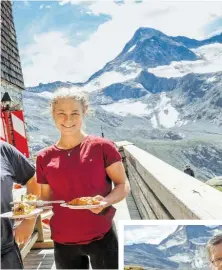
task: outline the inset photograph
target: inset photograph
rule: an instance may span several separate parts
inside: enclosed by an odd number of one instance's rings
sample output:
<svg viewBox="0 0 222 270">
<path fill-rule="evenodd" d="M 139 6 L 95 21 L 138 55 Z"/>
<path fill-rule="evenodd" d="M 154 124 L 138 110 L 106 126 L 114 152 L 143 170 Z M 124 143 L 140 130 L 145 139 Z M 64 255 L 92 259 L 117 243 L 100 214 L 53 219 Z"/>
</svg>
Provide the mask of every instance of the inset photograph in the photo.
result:
<svg viewBox="0 0 222 270">
<path fill-rule="evenodd" d="M 158 270 L 163 269 L 167 270 L 176 269 L 183 270 L 196 269 L 207 270 L 211 269 L 216 270 L 222 270 L 222 225 L 124 225 L 124 270 Z"/>
</svg>

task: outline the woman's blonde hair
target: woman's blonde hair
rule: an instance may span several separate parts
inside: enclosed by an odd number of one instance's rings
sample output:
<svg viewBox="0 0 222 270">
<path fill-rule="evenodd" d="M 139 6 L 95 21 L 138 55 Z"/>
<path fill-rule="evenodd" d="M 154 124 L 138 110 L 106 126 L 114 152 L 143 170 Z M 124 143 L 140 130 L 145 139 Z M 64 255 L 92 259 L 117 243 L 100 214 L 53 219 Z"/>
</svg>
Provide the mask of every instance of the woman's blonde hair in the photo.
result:
<svg viewBox="0 0 222 270">
<path fill-rule="evenodd" d="M 88 99 L 88 95 L 78 87 L 74 87 L 68 88 L 63 87 L 58 89 L 53 93 L 50 106 L 51 104 L 51 106 L 53 110 L 54 106 L 58 100 L 63 99 L 72 99 L 81 103 L 84 114 L 88 111 L 88 105 L 89 107 Z"/>
</svg>

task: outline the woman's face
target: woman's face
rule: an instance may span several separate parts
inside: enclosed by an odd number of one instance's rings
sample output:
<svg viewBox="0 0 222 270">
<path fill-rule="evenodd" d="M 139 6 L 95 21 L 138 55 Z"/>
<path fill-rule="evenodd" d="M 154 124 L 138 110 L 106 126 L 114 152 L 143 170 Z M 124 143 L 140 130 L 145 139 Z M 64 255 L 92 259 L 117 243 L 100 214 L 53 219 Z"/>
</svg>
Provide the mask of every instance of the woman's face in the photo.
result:
<svg viewBox="0 0 222 270">
<path fill-rule="evenodd" d="M 213 261 L 212 268 L 214 270 L 222 270 L 222 243 L 221 243 L 217 245 L 216 245 L 211 248 L 211 261 Z"/>
<path fill-rule="evenodd" d="M 81 102 L 73 100 L 74 99 L 58 99 L 54 105 L 53 106 L 53 118 L 55 122 L 56 127 L 59 129 L 62 135 L 72 135 L 76 133 L 77 131 L 81 130 L 84 114 Z"/>
</svg>

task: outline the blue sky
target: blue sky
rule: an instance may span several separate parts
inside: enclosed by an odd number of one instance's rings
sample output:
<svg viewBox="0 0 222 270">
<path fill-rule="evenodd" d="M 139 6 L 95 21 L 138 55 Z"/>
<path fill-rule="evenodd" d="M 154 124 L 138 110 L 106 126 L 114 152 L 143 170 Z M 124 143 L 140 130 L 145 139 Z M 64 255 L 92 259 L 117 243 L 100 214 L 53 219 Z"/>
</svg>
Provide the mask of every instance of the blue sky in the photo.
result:
<svg viewBox="0 0 222 270">
<path fill-rule="evenodd" d="M 174 232 L 178 226 L 179 225 L 126 225 L 128 226 L 124 226 L 124 244 L 127 245 L 135 243 L 146 243 L 157 244 L 159 243 L 170 234 Z"/>
<path fill-rule="evenodd" d="M 20 46 L 24 46 L 29 43 L 32 42 L 33 34 L 39 35 L 43 32 L 60 31 L 64 33 L 69 36 L 73 46 L 77 46 L 88 38 L 90 34 L 96 31 L 99 25 L 104 23 L 111 19 L 109 15 L 102 14 L 98 16 L 91 13 L 86 4 L 78 5 L 73 5 L 69 3 L 65 5 L 60 5 L 60 2 L 50 1 L 45 2 L 41 1 L 23 2 L 25 1 L 15 1 L 14 4 L 14 12 L 16 28 L 18 37 L 18 41 Z"/>
<path fill-rule="evenodd" d="M 117 56 L 139 27 L 150 27 L 158 29 L 169 35 L 183 35 L 193 38 L 202 39 L 215 33 L 222 30 L 222 2 L 202 2 L 180 1 L 172 2 L 162 1 L 161 4 L 157 1 L 136 1 L 130 0 L 126 1 L 94 1 L 72 0 L 48 1 L 29 1 L 14 1 L 13 9 L 23 71 L 26 86 L 31 86 L 38 85 L 40 82 L 45 83 L 59 80 L 64 81 L 80 82 L 89 79 L 87 78 L 100 69 L 109 61 Z"/>
</svg>

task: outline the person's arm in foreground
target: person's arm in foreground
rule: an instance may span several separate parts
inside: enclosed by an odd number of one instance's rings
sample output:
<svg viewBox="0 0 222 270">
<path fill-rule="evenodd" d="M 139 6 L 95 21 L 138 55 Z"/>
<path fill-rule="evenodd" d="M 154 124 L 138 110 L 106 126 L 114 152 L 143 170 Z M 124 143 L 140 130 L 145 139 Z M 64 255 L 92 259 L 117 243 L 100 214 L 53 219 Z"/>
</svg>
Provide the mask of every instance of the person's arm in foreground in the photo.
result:
<svg viewBox="0 0 222 270">
<path fill-rule="evenodd" d="M 38 185 L 35 176 L 35 169 L 34 167 L 26 157 L 13 146 L 9 145 L 7 146 L 9 158 L 12 168 L 14 172 L 14 182 L 22 185 L 26 185 L 27 189 L 27 193 L 31 193 L 40 196 L 40 185 Z M 17 243 L 25 243 L 31 236 L 35 225 L 36 219 L 36 217 L 34 217 L 30 219 L 25 219 L 15 228 L 14 233 L 15 239 Z"/>
<path fill-rule="evenodd" d="M 35 225 L 37 217 L 35 216 L 25 219 L 16 227 L 14 232 L 15 240 L 17 243 L 21 243 L 22 244 L 27 242 L 31 236 L 34 230 Z M 39 197 L 40 197 L 41 193 L 40 185 L 37 183 L 36 178 L 34 175 L 27 183 L 26 186 L 27 190 L 27 194 L 33 194 Z"/>
<path fill-rule="evenodd" d="M 49 185 L 47 184 L 41 184 L 37 183 L 37 180 L 35 176 L 28 181 L 27 186 L 27 194 L 31 193 L 37 195 L 41 200 L 45 200 L 50 201 L 51 199 L 51 189 Z M 23 243 L 27 241 L 31 235 L 33 231 L 36 221 L 36 217 L 33 218 L 24 220 L 20 225 L 16 228 L 15 237 L 19 243 Z M 37 161 L 37 174 L 40 178 L 42 177 L 41 172 L 38 167 L 39 165 Z"/>
</svg>

